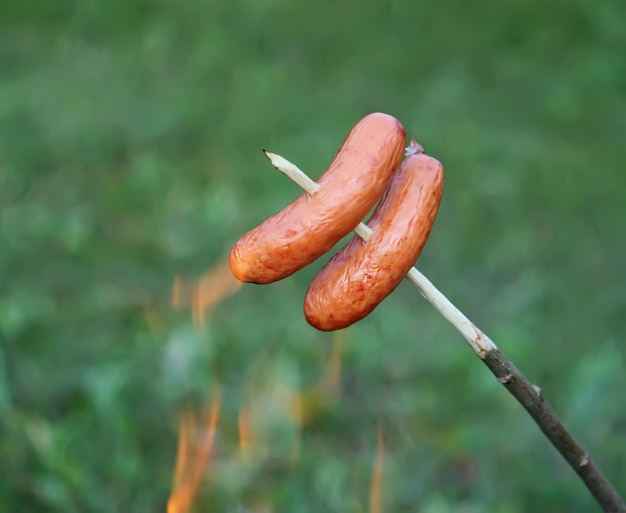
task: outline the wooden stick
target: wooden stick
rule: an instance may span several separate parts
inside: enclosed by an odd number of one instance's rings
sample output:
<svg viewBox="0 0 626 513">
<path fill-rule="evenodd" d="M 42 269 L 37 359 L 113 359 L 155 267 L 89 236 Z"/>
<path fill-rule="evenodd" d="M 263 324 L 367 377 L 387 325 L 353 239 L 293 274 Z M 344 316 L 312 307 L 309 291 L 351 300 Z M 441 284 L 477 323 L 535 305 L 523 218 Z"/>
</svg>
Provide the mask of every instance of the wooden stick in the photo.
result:
<svg viewBox="0 0 626 513">
<path fill-rule="evenodd" d="M 626 505 L 617 492 L 584 450 L 575 440 L 542 395 L 540 388 L 533 384 L 523 375 L 486 334 L 476 326 L 444 295 L 421 273 L 414 267 L 407 273 L 407 279 L 416 287 L 423 297 L 435 307 L 460 333 L 475 353 L 485 364 L 496 377 L 527 411 L 545 435 L 579 476 L 605 512 L 616 513 L 626 513 Z M 272 165 L 309 194 L 314 195 L 320 186 L 294 164 L 281 156 L 264 150 Z M 360 223 L 353 231 L 366 242 L 373 232 L 367 225 Z M 419 146 L 413 138 L 407 150 L 407 154 L 419 150 Z"/>
</svg>

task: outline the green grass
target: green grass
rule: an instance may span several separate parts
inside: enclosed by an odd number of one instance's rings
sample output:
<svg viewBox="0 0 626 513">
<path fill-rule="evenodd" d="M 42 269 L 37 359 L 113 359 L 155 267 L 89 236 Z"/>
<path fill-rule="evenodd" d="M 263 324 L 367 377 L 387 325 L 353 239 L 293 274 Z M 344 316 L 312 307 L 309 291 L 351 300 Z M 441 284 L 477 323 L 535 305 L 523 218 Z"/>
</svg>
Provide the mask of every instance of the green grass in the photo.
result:
<svg viewBox="0 0 626 513">
<path fill-rule="evenodd" d="M 446 322 L 405 283 L 366 319 L 347 331 L 340 390 L 302 431 L 299 458 L 291 464 L 288 455 L 297 428 L 280 416 L 268 414 L 272 457 L 243 469 L 236 454 L 236 419 L 255 371 L 263 376 L 254 401 L 276 401 L 271 384 L 278 377 L 303 390 L 323 376 L 333 337 L 315 331 L 304 322 L 301 304 L 307 286 L 322 261 L 271 287 L 247 286 L 214 308 L 203 333 L 194 329 L 189 311 L 171 309 L 169 297 L 175 275 L 192 280 L 221 261 L 239 236 L 293 199 L 300 192 L 270 167 L 260 149 L 281 153 L 315 176 L 323 171 L 352 125 L 370 111 L 393 113 L 447 169 L 444 199 L 430 240 L 417 266 L 500 346 L 535 383 L 623 494 L 626 458 L 624 388 L 626 175 L 626 62 L 625 3 L 615 0 L 584 2 L 375 2 L 199 1 L 6 1 L 0 21 L 0 470 L 0 512 L 165 511 L 175 457 L 178 420 L 187 404 L 204 405 L 219 388 L 223 393 L 217 460 L 203 484 L 196 511 L 286 511 L 293 513 L 366 511 L 379 424 L 385 436 L 384 512 L 458 512 L 594 511 L 593 499 L 514 400 L 507 395 Z"/>
</svg>

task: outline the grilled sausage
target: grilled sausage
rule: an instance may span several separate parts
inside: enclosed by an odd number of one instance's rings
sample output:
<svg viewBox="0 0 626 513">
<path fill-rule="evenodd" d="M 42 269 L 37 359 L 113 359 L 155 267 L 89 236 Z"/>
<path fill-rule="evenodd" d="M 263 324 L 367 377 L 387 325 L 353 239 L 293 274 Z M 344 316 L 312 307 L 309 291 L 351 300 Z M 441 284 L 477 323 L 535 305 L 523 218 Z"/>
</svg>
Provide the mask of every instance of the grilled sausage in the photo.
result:
<svg viewBox="0 0 626 513">
<path fill-rule="evenodd" d="M 425 245 L 435 219 L 443 191 L 444 170 L 439 161 L 419 152 L 406 158 L 394 176 L 378 206 L 367 224 L 374 231 L 367 242 L 356 236 L 324 266 L 311 283 L 305 296 L 304 311 L 307 321 L 318 330 L 329 331 L 344 328 L 367 316 L 376 306 L 394 290 L 413 265 Z"/>
<path fill-rule="evenodd" d="M 241 281 L 263 284 L 283 279 L 307 265 L 325 253 L 343 237 L 356 227 L 361 220 L 377 202 L 402 159 L 406 136 L 404 128 L 396 118 L 382 113 L 374 113 L 365 117 L 353 127 L 328 169 L 318 180 L 320 188 L 312 195 L 304 193 L 288 206 L 240 238 L 231 250 L 229 264 L 234 276 Z"/>
</svg>

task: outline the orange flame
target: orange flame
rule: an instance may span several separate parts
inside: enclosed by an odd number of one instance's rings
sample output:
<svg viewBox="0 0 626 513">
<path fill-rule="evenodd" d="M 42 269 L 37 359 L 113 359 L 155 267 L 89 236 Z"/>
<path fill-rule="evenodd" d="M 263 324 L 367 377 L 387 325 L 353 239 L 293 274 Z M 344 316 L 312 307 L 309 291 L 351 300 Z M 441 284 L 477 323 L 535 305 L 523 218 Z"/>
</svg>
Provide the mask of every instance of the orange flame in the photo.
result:
<svg viewBox="0 0 626 513">
<path fill-rule="evenodd" d="M 204 328 L 206 315 L 224 298 L 237 292 L 243 284 L 234 278 L 226 261 L 219 263 L 207 272 L 195 283 L 190 286 L 185 286 L 179 276 L 175 278 L 172 290 L 172 306 L 176 308 L 184 306 L 191 306 L 192 316 L 194 324 L 199 329 Z"/>
<path fill-rule="evenodd" d="M 298 459 L 300 448 L 300 434 L 304 425 L 318 415 L 322 410 L 330 397 L 337 390 L 340 378 L 342 353 L 342 338 L 338 335 L 334 337 L 333 348 L 327 363 L 325 372 L 315 384 L 306 390 L 298 391 L 275 377 L 270 377 L 269 381 L 261 383 L 255 370 L 248 384 L 248 397 L 240 409 L 237 420 L 239 435 L 239 449 L 242 458 L 248 460 L 266 455 L 268 451 L 268 435 L 266 423 L 268 411 L 271 411 L 290 423 L 295 431 L 290 459 L 292 463 Z"/>
<path fill-rule="evenodd" d="M 317 386 L 319 390 L 327 394 L 335 392 L 339 383 L 341 372 L 341 364 L 343 352 L 343 336 L 341 332 L 334 334 L 333 341 L 333 346 L 330 358 L 324 375 Z"/>
<path fill-rule="evenodd" d="M 251 456 L 253 443 L 252 440 L 252 424 L 251 413 L 247 407 L 241 407 L 238 417 L 239 443 L 241 456 L 245 459 L 249 459 Z"/>
<path fill-rule="evenodd" d="M 304 424 L 319 415 L 329 398 L 337 391 L 340 379 L 343 345 L 342 334 L 336 334 L 333 340 L 333 347 L 322 375 L 314 386 L 299 392 L 276 377 L 271 377 L 263 384 L 256 379 L 256 371 L 249 382 L 247 397 L 239 411 L 237 422 L 241 458 L 248 461 L 263 459 L 269 456 L 273 425 L 268 424 L 268 415 L 276 414 L 291 425 L 290 463 L 294 463 L 299 456 L 301 431 Z M 217 398 L 213 403 L 207 420 L 203 420 L 189 410 L 181 419 L 178 451 L 175 468 L 172 491 L 167 506 L 167 513 L 189 513 L 202 481 L 204 471 L 214 457 L 214 443 L 216 426 L 221 403 Z M 221 262 L 208 271 L 195 283 L 185 283 L 178 275 L 173 282 L 171 301 L 173 308 L 190 307 L 194 324 L 198 328 L 203 328 L 208 314 L 222 299 L 237 292 L 243 285 L 233 277 L 226 262 Z M 206 432 L 199 438 L 196 432 L 202 428 Z"/>
<path fill-rule="evenodd" d="M 214 442 L 221 401 L 218 395 L 213 402 L 209 412 L 205 432 L 199 440 L 196 432 L 202 429 L 203 422 L 190 410 L 185 413 L 181 420 L 179 435 L 179 442 L 173 482 L 173 487 L 167 506 L 167 513 L 186 513 L 190 511 L 205 469 L 213 453 Z"/>
<path fill-rule="evenodd" d="M 256 413 L 253 407 L 254 405 L 251 400 L 253 391 L 258 388 L 257 377 L 259 371 L 258 366 L 258 362 L 254 362 L 252 376 L 248 381 L 247 386 L 247 398 L 241 406 L 238 414 L 237 423 L 239 439 L 239 448 L 241 457 L 246 460 L 250 460 L 255 452 L 259 450 L 258 430 L 256 426 Z"/>
<path fill-rule="evenodd" d="M 316 384 L 309 389 L 297 394 L 294 398 L 291 405 L 292 413 L 301 425 L 303 425 L 315 418 L 325 406 L 329 400 L 337 391 L 339 385 L 341 373 L 341 366 L 343 351 L 343 340 L 341 334 L 335 334 L 333 341 L 333 346 L 331 354 L 326 365 L 326 370 Z"/>
<path fill-rule="evenodd" d="M 239 447 L 241 458 L 250 461 L 268 456 L 271 450 L 269 441 L 271 428 L 268 424 L 268 416 L 276 416 L 290 423 L 296 430 L 292 448 L 292 459 L 297 457 L 299 449 L 299 433 L 301 426 L 298 411 L 293 409 L 293 405 L 299 395 L 274 377 L 262 384 L 256 380 L 250 380 L 248 397 L 240 409 L 238 415 Z"/>
<path fill-rule="evenodd" d="M 370 513 L 381 513 L 381 494 L 383 470 L 384 450 L 384 445 L 381 431 L 379 426 L 377 436 L 377 450 L 371 485 L 370 492 L 370 507 L 369 509 Z"/>
</svg>

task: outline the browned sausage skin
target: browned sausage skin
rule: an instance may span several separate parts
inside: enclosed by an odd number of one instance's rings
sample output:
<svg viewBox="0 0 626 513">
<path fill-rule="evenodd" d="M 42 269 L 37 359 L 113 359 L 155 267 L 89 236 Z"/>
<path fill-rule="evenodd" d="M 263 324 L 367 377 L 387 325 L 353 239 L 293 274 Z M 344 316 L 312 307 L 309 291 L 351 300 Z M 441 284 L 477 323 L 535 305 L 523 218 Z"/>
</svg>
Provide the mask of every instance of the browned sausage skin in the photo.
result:
<svg viewBox="0 0 626 513">
<path fill-rule="evenodd" d="M 303 194 L 285 208 L 240 238 L 231 250 L 229 264 L 234 276 L 241 281 L 263 284 L 283 279 L 307 265 L 328 251 L 339 240 L 353 230 L 376 203 L 402 159 L 406 136 L 403 126 L 395 117 L 381 113 L 374 113 L 365 117 L 353 127 L 328 169 L 317 181 L 321 188 L 313 195 Z"/>
<path fill-rule="evenodd" d="M 368 315 L 375 307 L 395 289 L 413 265 L 426 243 L 436 216 L 443 190 L 444 170 L 439 161 L 424 154 L 415 154 L 406 158 L 394 176 L 381 201 L 368 223 L 373 233 L 367 242 L 356 236 L 324 266 L 310 285 L 305 296 L 304 311 L 307 321 L 314 327 L 323 331 L 331 331 L 347 327 Z"/>
</svg>

